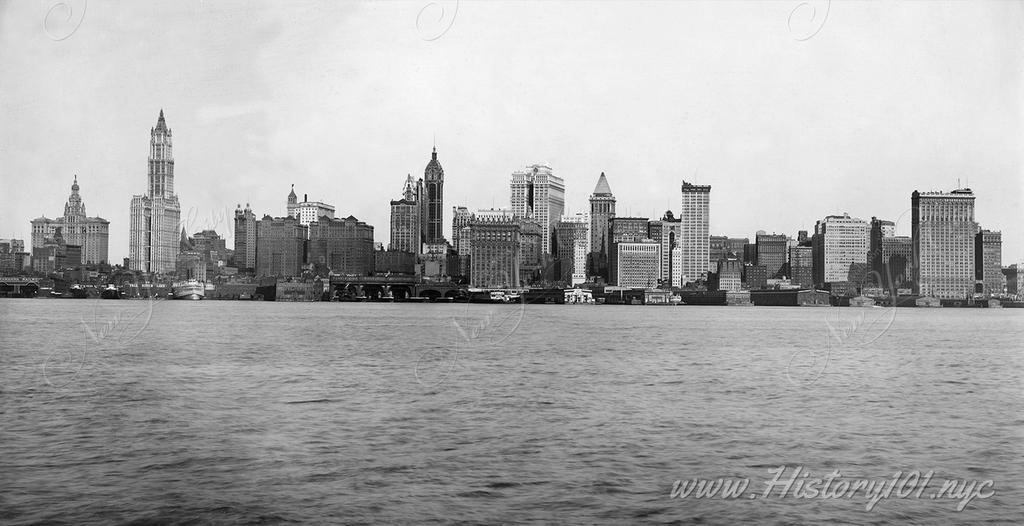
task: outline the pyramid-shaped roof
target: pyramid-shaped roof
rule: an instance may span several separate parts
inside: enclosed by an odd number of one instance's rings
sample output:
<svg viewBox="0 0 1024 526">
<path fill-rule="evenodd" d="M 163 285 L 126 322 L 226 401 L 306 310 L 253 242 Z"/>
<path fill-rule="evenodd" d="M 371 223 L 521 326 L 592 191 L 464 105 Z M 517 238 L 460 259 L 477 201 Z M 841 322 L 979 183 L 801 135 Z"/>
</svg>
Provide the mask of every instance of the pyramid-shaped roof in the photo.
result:
<svg viewBox="0 0 1024 526">
<path fill-rule="evenodd" d="M 611 195 L 611 190 L 605 175 L 604 172 L 602 172 L 596 185 L 593 193 L 597 195 Z"/>
<path fill-rule="evenodd" d="M 159 130 L 167 130 L 166 122 L 165 121 L 163 110 L 161 108 L 159 115 L 157 124 L 156 129 Z"/>
</svg>

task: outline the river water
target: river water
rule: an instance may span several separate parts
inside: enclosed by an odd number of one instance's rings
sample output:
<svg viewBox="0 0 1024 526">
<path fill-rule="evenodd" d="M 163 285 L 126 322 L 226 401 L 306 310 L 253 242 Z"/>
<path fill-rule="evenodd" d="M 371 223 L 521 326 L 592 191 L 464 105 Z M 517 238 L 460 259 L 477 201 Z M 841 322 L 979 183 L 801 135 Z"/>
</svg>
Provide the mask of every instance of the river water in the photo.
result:
<svg viewBox="0 0 1024 526">
<path fill-rule="evenodd" d="M 1014 309 L 761 308 L 719 307 L 119 301 L 34 299 L 0 301 L 0 522 L 7 524 L 366 524 L 533 523 L 628 524 L 845 523 L 978 524 L 1019 523 L 1024 517 L 1024 313 Z M 814 498 L 767 485 L 779 469 L 820 479 L 837 469 L 845 481 L 887 479 L 914 471 L 935 477 L 921 495 L 883 498 L 869 511 L 869 497 Z M 675 482 L 722 477 L 750 482 L 741 499 L 685 497 Z M 957 512 L 959 498 L 928 498 L 946 480 L 978 484 L 983 490 Z"/>
</svg>

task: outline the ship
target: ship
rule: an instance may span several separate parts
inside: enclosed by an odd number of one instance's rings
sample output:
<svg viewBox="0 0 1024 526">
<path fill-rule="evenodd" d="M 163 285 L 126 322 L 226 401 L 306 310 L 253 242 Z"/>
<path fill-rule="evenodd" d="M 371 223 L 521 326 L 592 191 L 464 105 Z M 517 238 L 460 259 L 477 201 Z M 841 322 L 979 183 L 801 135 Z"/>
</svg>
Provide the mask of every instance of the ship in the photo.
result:
<svg viewBox="0 0 1024 526">
<path fill-rule="evenodd" d="M 190 279 L 185 281 L 176 282 L 172 284 L 172 299 L 197 300 L 202 300 L 205 296 L 205 283 L 194 279 Z"/>
<path fill-rule="evenodd" d="M 121 295 L 117 287 L 113 284 L 110 284 L 102 291 L 101 296 L 102 299 L 120 299 Z"/>
<path fill-rule="evenodd" d="M 87 298 L 88 294 L 85 287 L 80 284 L 74 284 L 69 290 L 71 297 L 78 299 Z"/>
<path fill-rule="evenodd" d="M 682 302 L 687 305 L 710 305 L 723 306 L 727 304 L 726 291 L 681 290 L 678 293 Z"/>
</svg>

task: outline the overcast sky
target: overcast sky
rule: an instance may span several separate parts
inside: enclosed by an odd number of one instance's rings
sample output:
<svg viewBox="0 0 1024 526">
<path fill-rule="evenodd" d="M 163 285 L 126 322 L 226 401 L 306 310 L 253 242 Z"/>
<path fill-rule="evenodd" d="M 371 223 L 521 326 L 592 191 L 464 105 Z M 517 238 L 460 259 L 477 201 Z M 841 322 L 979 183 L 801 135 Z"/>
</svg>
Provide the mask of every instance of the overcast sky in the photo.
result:
<svg viewBox="0 0 1024 526">
<path fill-rule="evenodd" d="M 1021 2 L 897 3 L 534 3 L 462 2 L 289 3 L 283 7 L 250 2 L 92 2 L 67 3 L 0 2 L 0 237 L 30 238 L 31 218 L 61 216 L 76 172 L 88 214 L 110 220 L 110 259 L 127 257 L 130 197 L 146 192 L 148 138 L 161 107 L 174 134 L 175 184 L 189 233 L 212 227 L 232 242 L 234 205 L 249 201 L 258 215 L 283 216 L 289 187 L 374 225 L 376 240 L 387 243 L 391 199 L 398 199 L 407 173 L 421 178 L 435 140 L 445 175 L 445 234 L 450 237 L 451 206 L 508 206 L 510 172 L 529 164 L 548 163 L 566 182 L 568 212 L 582 211 L 601 171 L 606 172 L 620 215 L 660 216 L 667 208 L 678 214 L 682 179 L 711 185 L 711 234 L 752 237 L 757 229 L 794 235 L 826 215 L 838 213 L 898 220 L 898 233 L 910 235 L 910 195 L 913 190 L 951 190 L 960 182 L 976 191 L 976 218 L 984 228 L 1003 231 L 1003 264 L 1024 261 L 1024 8 Z"/>
</svg>

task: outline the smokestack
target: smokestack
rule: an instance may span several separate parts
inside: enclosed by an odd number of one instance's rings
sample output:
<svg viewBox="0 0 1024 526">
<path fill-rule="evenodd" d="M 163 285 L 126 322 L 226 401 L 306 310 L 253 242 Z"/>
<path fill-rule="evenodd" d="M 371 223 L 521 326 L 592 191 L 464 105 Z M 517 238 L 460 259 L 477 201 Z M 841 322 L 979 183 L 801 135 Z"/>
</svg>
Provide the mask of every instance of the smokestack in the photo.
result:
<svg viewBox="0 0 1024 526">
<path fill-rule="evenodd" d="M 304 194 L 304 202 L 308 202 L 308 194 Z"/>
</svg>

